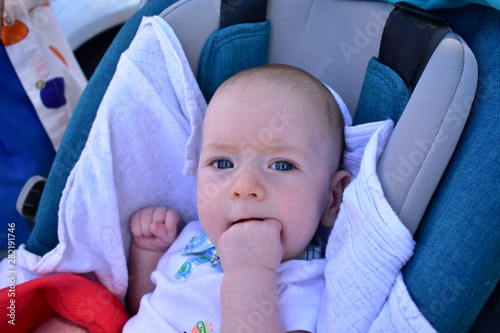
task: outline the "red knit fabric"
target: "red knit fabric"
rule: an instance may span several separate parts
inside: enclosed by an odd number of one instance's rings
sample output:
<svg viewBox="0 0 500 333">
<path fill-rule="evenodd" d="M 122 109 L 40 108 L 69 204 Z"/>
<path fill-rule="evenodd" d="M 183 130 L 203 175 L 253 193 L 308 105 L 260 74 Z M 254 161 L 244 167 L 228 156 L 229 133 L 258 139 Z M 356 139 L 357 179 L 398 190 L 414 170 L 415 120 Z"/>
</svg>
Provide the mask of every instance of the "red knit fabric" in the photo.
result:
<svg viewBox="0 0 500 333">
<path fill-rule="evenodd" d="M 105 287 L 100 283 L 78 275 L 66 273 L 39 278 L 11 287 L 0 289 L 0 332 L 30 332 L 46 320 L 58 314 L 77 324 L 87 328 L 92 332 L 120 332 L 129 316 L 121 302 Z M 14 319 L 15 325 L 12 325 Z"/>
</svg>

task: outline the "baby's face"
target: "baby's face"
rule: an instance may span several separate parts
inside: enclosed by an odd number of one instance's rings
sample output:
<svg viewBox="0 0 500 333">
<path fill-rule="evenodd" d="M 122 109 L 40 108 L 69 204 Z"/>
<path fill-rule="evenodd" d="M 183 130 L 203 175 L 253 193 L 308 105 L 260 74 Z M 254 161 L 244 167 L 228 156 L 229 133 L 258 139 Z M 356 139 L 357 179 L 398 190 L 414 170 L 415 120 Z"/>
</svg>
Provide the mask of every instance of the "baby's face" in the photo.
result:
<svg viewBox="0 0 500 333">
<path fill-rule="evenodd" d="M 315 110 L 307 110 L 291 96 L 261 89 L 261 91 L 242 95 L 223 96 L 212 100 L 206 115 L 203 131 L 203 141 L 198 172 L 198 208 L 200 221 L 211 241 L 216 245 L 221 234 L 237 223 L 244 223 L 249 220 L 258 220 L 265 223 L 271 219 L 277 220 L 282 226 L 281 240 L 284 250 L 283 261 L 293 259 L 301 253 L 311 240 L 326 209 L 330 179 L 332 172 L 327 161 L 335 153 L 331 149 L 326 123 L 326 116 Z"/>
</svg>

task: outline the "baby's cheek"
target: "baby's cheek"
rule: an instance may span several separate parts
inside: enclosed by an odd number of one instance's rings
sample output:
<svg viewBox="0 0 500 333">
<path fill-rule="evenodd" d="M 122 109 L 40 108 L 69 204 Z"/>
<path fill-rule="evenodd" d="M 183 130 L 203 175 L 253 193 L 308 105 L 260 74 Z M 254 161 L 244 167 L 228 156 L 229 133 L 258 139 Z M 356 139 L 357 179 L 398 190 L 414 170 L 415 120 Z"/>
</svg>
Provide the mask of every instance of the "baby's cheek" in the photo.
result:
<svg viewBox="0 0 500 333">
<path fill-rule="evenodd" d="M 204 231 L 207 235 L 211 242 L 216 246 L 217 246 L 217 242 L 219 237 L 222 232 L 220 229 L 220 224 L 217 223 L 216 219 L 213 215 L 206 211 L 202 212 L 204 213 L 199 212 L 199 216 L 200 222 Z"/>
</svg>

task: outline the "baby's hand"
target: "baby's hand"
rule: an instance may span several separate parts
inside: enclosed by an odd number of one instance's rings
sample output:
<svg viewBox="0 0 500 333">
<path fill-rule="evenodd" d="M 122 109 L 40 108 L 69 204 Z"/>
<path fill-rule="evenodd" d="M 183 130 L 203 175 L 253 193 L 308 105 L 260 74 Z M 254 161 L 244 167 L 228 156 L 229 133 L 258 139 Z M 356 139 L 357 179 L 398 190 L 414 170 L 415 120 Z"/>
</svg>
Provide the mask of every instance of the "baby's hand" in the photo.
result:
<svg viewBox="0 0 500 333">
<path fill-rule="evenodd" d="M 135 213 L 131 220 L 131 231 L 133 235 L 133 241 L 136 246 L 142 249 L 157 252 L 165 252 L 175 240 L 177 235 L 177 226 L 180 220 L 179 214 L 174 210 L 163 207 L 147 207 Z"/>
<path fill-rule="evenodd" d="M 282 226 L 278 221 L 270 219 L 265 221 L 251 221 L 235 224 L 221 235 L 217 243 L 217 247 L 221 262 L 225 272 L 234 271 L 244 269 L 261 268 L 270 269 L 276 271 L 283 257 L 283 247 L 281 243 L 281 234 Z"/>
</svg>

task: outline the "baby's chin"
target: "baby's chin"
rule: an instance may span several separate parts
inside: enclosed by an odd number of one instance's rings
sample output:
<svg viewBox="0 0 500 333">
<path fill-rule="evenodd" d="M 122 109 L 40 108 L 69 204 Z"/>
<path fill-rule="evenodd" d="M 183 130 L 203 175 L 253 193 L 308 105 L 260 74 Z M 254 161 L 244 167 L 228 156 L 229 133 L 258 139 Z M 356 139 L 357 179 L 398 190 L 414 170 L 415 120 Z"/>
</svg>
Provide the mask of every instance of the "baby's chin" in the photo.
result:
<svg viewBox="0 0 500 333">
<path fill-rule="evenodd" d="M 302 251 L 298 251 L 300 252 L 290 254 L 286 254 L 286 252 L 281 262 L 283 263 L 288 261 L 293 260 L 298 258 Z"/>
<path fill-rule="evenodd" d="M 302 246 L 296 247 L 295 245 L 293 249 L 288 246 L 287 246 L 286 242 L 282 241 L 282 245 L 284 250 L 284 255 L 282 261 L 281 260 L 282 263 L 287 261 L 294 260 L 298 258 L 302 255 L 311 241 L 307 242 L 307 244 L 302 244 Z"/>
</svg>

